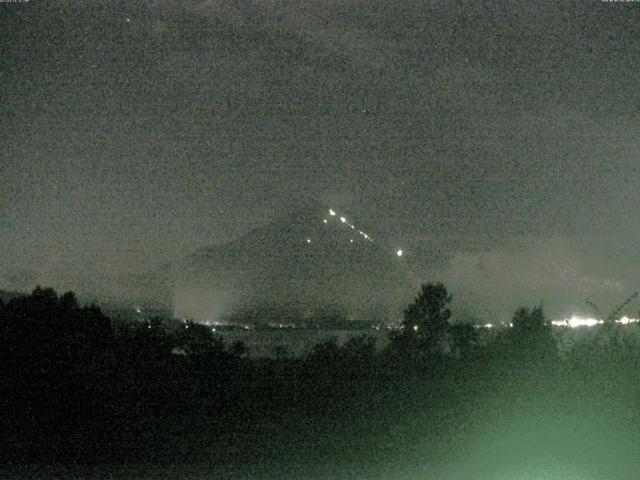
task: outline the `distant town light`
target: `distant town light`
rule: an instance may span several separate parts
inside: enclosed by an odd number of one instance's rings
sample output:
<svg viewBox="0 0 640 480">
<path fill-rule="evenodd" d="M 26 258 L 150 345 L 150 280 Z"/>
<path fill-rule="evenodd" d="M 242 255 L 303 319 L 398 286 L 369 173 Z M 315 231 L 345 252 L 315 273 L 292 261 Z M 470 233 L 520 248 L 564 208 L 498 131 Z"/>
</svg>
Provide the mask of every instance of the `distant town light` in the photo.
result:
<svg viewBox="0 0 640 480">
<path fill-rule="evenodd" d="M 626 316 L 624 316 L 618 320 L 618 321 L 616 322 L 621 324 L 626 325 L 630 323 L 638 323 L 639 320 L 638 319 L 630 318 Z"/>
<path fill-rule="evenodd" d="M 309 245 L 311 243 L 311 239 L 309 238 L 307 238 L 306 241 Z"/>
<path fill-rule="evenodd" d="M 344 217 L 340 217 L 340 219 L 342 223 L 346 223 L 346 218 Z"/>
<path fill-rule="evenodd" d="M 574 314 L 570 317 L 564 319 L 552 320 L 552 325 L 558 327 L 568 327 L 572 328 L 589 327 L 593 327 L 597 325 L 601 325 L 605 323 L 604 319 L 599 319 L 588 317 L 583 317 Z M 634 318 L 629 318 L 628 316 L 624 316 L 614 322 L 623 325 L 628 325 L 634 323 L 638 323 L 640 319 Z"/>
<path fill-rule="evenodd" d="M 330 209 L 329 212 L 331 216 L 335 216 L 336 214 L 334 210 Z"/>
<path fill-rule="evenodd" d="M 402 249 L 398 249 L 396 253 L 398 257 L 401 257 L 403 255 L 403 251 Z"/>
<path fill-rule="evenodd" d="M 324 224 L 328 223 L 327 219 L 325 219 L 327 218 L 323 219 L 323 223 L 326 223 Z"/>
<path fill-rule="evenodd" d="M 418 325 L 414 325 L 413 328 L 413 330 L 417 332 L 419 328 Z"/>
<path fill-rule="evenodd" d="M 598 324 L 600 322 L 596 319 L 592 318 L 585 318 L 579 317 L 574 315 L 567 321 L 570 327 L 573 328 L 584 326 L 590 327 Z"/>
</svg>

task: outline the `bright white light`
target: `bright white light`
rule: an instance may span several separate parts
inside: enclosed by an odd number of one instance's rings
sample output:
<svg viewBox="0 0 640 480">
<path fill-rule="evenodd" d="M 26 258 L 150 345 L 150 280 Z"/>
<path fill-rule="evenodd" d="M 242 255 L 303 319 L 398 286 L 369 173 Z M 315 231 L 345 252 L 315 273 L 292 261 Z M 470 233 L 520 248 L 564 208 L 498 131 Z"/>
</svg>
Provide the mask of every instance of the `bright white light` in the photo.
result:
<svg viewBox="0 0 640 480">
<path fill-rule="evenodd" d="M 493 328 L 493 324 L 489 323 L 486 324 L 482 327 L 489 329 Z"/>
<path fill-rule="evenodd" d="M 417 332 L 419 328 L 418 325 L 414 325 L 413 328 L 413 330 Z"/>
<path fill-rule="evenodd" d="M 617 321 L 617 322 L 621 324 L 626 325 L 632 323 L 638 323 L 639 319 L 630 318 L 626 316 L 624 316 Z"/>
<path fill-rule="evenodd" d="M 353 243 L 355 241 L 352 239 L 350 239 L 350 243 Z"/>
<path fill-rule="evenodd" d="M 403 255 L 403 251 L 402 249 L 398 249 L 396 253 L 398 257 L 401 257 Z"/>
<path fill-rule="evenodd" d="M 373 241 L 366 233 L 361 230 L 357 229 L 354 224 L 349 223 L 346 217 L 342 216 L 338 217 L 340 218 L 341 223 L 348 225 L 352 230 L 356 231 L 366 239 L 370 241 Z M 336 216 L 336 212 L 332 209 L 328 209 L 331 216 Z M 323 219 L 323 223 L 328 223 L 327 219 Z"/>
<path fill-rule="evenodd" d="M 569 326 L 570 328 L 587 327 L 592 327 L 600 324 L 604 324 L 604 320 L 586 317 L 581 317 L 577 315 L 572 315 L 571 317 L 563 320 L 554 320 L 551 322 L 553 326 Z M 627 325 L 633 323 L 638 323 L 639 319 L 630 318 L 626 316 L 624 316 L 614 322 L 623 325 Z"/>
<path fill-rule="evenodd" d="M 311 239 L 309 238 L 307 238 L 306 241 L 309 245 L 311 243 Z"/>
<path fill-rule="evenodd" d="M 579 317 L 574 315 L 566 321 L 571 328 L 575 328 L 584 326 L 591 327 L 596 325 L 600 322 L 596 319 L 592 318 L 585 318 Z"/>
</svg>

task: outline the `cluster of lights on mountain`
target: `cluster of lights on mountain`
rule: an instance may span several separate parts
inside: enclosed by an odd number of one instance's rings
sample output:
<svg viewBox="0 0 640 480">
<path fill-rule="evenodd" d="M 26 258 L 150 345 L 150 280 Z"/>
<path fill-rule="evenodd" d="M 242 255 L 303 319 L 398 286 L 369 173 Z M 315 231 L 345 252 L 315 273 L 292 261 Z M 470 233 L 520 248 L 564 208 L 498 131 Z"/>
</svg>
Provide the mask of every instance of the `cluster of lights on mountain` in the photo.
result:
<svg viewBox="0 0 640 480">
<path fill-rule="evenodd" d="M 356 228 L 353 224 L 349 223 L 345 217 L 344 216 L 340 216 L 340 222 L 346 225 L 350 228 L 355 231 L 360 235 L 366 240 L 373 242 L 373 241 L 369 235 L 362 231 Z M 329 209 L 329 213 L 330 217 L 334 217 L 337 215 L 335 211 L 333 209 Z M 325 219 L 323 219 L 323 223 L 327 224 L 329 220 Z M 353 244 L 353 239 L 352 242 Z"/>
<path fill-rule="evenodd" d="M 329 209 L 329 218 L 323 218 L 323 223 L 328 224 L 332 217 L 338 217 L 340 222 L 352 230 L 359 235 L 365 240 L 373 243 L 373 239 L 366 233 L 359 229 L 357 229 L 355 225 L 350 223 L 344 216 L 338 216 L 335 210 Z M 399 257 L 403 256 L 404 253 L 402 249 L 398 249 L 395 254 Z M 310 238 L 306 238 L 306 243 L 311 245 L 312 239 Z M 355 239 L 351 238 L 349 243 L 353 244 Z"/>
</svg>

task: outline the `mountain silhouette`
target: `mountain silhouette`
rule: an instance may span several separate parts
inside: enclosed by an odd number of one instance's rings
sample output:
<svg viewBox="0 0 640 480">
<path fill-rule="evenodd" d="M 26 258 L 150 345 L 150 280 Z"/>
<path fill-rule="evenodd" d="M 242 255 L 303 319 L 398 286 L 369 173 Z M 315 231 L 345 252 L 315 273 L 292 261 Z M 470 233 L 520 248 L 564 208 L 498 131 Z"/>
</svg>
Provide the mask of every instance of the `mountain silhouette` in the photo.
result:
<svg viewBox="0 0 640 480">
<path fill-rule="evenodd" d="M 412 288 L 410 277 L 403 258 L 396 256 L 393 249 L 378 240 L 343 213 L 315 201 L 309 201 L 299 208 L 266 225 L 220 246 L 200 249 L 187 257 L 175 269 L 174 307 L 176 316 L 201 321 L 221 321 L 247 318 L 255 322 L 280 321 L 292 318 L 320 319 L 329 316 L 341 315 L 349 319 L 366 319 L 382 321 L 396 320 L 400 317 L 404 306 L 411 300 Z"/>
</svg>

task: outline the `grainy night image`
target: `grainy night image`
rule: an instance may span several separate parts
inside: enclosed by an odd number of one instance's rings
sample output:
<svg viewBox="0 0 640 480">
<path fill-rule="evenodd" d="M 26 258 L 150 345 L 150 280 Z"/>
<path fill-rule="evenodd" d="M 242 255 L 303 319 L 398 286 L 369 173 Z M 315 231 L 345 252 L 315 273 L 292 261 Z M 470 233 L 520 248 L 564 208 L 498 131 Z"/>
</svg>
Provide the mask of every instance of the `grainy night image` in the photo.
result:
<svg viewBox="0 0 640 480">
<path fill-rule="evenodd" d="M 560 480 L 636 480 L 640 475 L 640 166 L 640 2 L 587 0 L 546 2 L 448 1 L 0 0 L 0 478 L 23 479 Z"/>
</svg>

